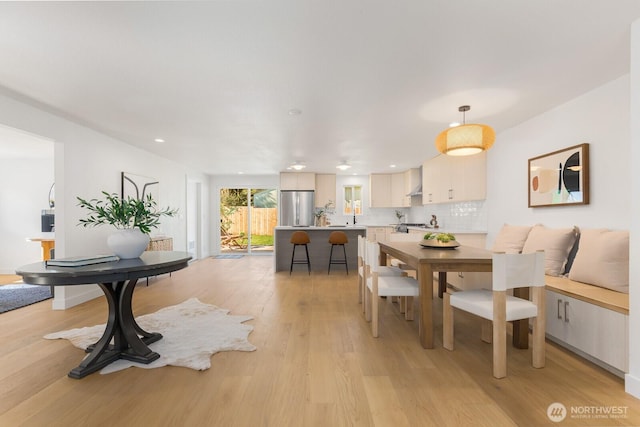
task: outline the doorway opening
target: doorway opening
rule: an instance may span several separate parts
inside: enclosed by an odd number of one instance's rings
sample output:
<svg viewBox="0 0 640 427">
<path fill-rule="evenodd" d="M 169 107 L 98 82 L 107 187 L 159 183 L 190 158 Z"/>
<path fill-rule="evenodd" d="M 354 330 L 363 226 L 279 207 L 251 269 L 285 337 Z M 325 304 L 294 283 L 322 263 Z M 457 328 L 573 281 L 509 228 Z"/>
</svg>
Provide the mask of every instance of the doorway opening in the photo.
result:
<svg viewBox="0 0 640 427">
<path fill-rule="evenodd" d="M 277 189 L 231 188 L 221 188 L 220 193 L 220 253 L 259 254 L 273 254 L 274 228 L 277 224 L 278 213 L 277 206 Z"/>
</svg>

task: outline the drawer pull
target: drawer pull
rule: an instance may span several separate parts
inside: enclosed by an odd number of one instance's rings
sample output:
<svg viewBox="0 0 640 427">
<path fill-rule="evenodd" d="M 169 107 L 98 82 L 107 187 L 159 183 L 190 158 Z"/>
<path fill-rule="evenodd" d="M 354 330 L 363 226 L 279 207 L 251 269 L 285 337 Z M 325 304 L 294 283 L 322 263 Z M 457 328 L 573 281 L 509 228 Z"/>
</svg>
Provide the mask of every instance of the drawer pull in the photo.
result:
<svg viewBox="0 0 640 427">
<path fill-rule="evenodd" d="M 564 304 L 564 314 L 565 322 L 568 323 L 569 323 L 569 319 L 567 313 L 567 308 L 569 304 L 569 303 L 567 300 Z"/>
<path fill-rule="evenodd" d="M 562 303 L 562 301 L 563 300 L 559 299 L 557 301 L 557 319 L 562 319 L 562 317 L 560 311 L 560 307 Z"/>
</svg>

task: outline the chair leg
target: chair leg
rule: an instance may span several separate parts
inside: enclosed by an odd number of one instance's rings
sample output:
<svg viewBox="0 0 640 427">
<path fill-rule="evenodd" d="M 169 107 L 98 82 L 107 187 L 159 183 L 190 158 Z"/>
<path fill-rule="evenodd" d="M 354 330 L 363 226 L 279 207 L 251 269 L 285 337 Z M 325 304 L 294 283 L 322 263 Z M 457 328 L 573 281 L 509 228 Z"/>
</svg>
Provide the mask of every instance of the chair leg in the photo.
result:
<svg viewBox="0 0 640 427">
<path fill-rule="evenodd" d="M 291 261 L 290 268 L 290 275 L 291 275 L 294 262 L 295 254 L 295 252 L 297 245 L 294 244 L 293 248 Z"/>
<path fill-rule="evenodd" d="M 305 246 L 304 244 L 306 254 L 308 270 L 308 271 L 309 276 L 311 272 L 310 261 L 308 250 L 308 247 L 306 243 Z"/>
<path fill-rule="evenodd" d="M 414 320 L 414 312 L 413 305 L 414 298 L 412 297 L 402 297 L 405 302 L 405 320 L 411 321 Z"/>
<path fill-rule="evenodd" d="M 490 320 L 486 319 L 482 318 L 484 319 L 481 319 L 481 340 L 486 343 L 492 343 L 492 334 L 493 328 L 492 323 Z"/>
<path fill-rule="evenodd" d="M 450 294 L 446 291 L 443 295 L 443 347 L 446 349 L 451 351 L 454 350 L 454 320 L 453 309 L 450 304 Z"/>
<path fill-rule="evenodd" d="M 346 251 L 344 243 L 343 245 L 341 245 L 343 249 L 344 259 L 344 260 L 346 271 L 347 276 L 349 273 L 347 258 Z"/>
<path fill-rule="evenodd" d="M 330 274 L 330 272 L 332 261 L 332 255 L 334 247 L 333 243 L 331 246 L 330 255 L 329 263 L 328 268 L 328 274 Z"/>
<path fill-rule="evenodd" d="M 363 308 L 363 312 L 365 316 L 365 320 L 368 322 L 371 321 L 371 306 L 372 296 L 371 292 L 368 287 L 365 286 L 364 301 Z"/>
<path fill-rule="evenodd" d="M 379 308 L 380 298 L 378 294 L 378 277 L 377 273 L 374 273 L 372 279 L 371 302 L 371 317 L 372 335 L 377 338 L 378 336 Z"/>
<path fill-rule="evenodd" d="M 538 306 L 538 312 L 533 324 L 532 347 L 532 366 L 535 368 L 543 368 L 545 365 L 545 350 L 546 342 L 545 344 L 546 316 L 544 302 L 545 295 L 544 294 L 544 287 L 536 287 L 533 291 L 533 302 Z"/>
<path fill-rule="evenodd" d="M 494 316 L 493 321 L 493 376 L 498 379 L 503 378 L 507 376 L 506 356 L 507 351 L 506 344 L 506 291 L 493 291 L 493 312 Z"/>
</svg>

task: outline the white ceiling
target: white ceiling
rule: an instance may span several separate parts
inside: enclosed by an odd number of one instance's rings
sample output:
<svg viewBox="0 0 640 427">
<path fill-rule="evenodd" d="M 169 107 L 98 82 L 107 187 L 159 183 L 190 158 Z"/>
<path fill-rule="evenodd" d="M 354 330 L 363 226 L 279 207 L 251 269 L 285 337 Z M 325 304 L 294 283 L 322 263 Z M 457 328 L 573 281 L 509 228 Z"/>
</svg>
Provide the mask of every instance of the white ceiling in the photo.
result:
<svg viewBox="0 0 640 427">
<path fill-rule="evenodd" d="M 296 161 L 304 162 L 312 172 L 336 172 L 335 165 L 344 160 L 355 166 L 347 173 L 385 172 L 393 162 L 399 170 L 420 165 L 422 161 L 437 154 L 432 141 L 451 121 L 460 120 L 459 105 L 471 104 L 466 121 L 490 124 L 498 133 L 611 80 L 629 72 L 629 24 L 640 17 L 640 0 L 325 0 L 223 0 L 206 2 L 0 2 L 0 92 L 36 103 L 117 138 L 212 174 L 274 174 Z M 287 113 L 293 108 L 303 111 L 295 117 Z"/>
</svg>

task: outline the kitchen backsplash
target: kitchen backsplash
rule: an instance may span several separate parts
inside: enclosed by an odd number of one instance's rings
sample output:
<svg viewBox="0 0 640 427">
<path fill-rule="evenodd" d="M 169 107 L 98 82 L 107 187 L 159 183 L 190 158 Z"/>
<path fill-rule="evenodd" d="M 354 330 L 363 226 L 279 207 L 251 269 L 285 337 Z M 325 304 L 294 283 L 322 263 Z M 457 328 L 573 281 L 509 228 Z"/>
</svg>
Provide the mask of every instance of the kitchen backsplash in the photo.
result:
<svg viewBox="0 0 640 427">
<path fill-rule="evenodd" d="M 488 223 L 485 201 L 469 201 L 455 203 L 437 204 L 396 209 L 390 208 L 373 208 L 365 209 L 365 214 L 356 217 L 357 225 L 380 226 L 394 224 L 398 222 L 394 211 L 399 210 L 406 214 L 402 221 L 406 223 L 429 223 L 432 215 L 436 215 L 440 228 L 447 228 L 452 230 L 469 231 L 487 231 Z M 352 225 L 354 217 L 334 214 L 329 217 L 332 224 L 347 224 Z"/>
</svg>

